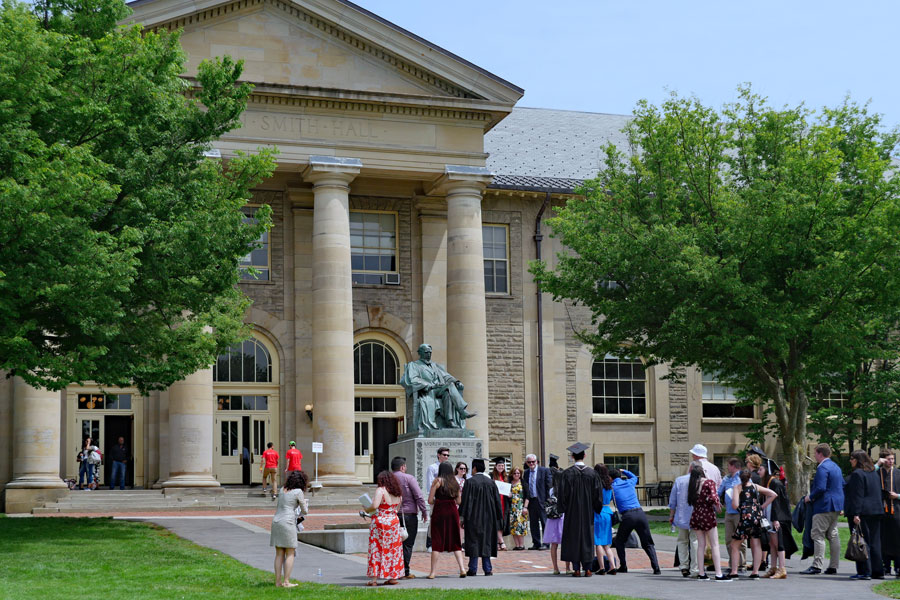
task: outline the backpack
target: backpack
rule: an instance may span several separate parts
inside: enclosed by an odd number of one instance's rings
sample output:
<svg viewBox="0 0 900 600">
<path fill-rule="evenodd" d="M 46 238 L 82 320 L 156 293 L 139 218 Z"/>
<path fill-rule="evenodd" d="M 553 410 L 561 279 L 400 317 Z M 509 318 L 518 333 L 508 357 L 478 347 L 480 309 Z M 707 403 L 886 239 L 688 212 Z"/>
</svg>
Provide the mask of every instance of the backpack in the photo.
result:
<svg viewBox="0 0 900 600">
<path fill-rule="evenodd" d="M 544 506 L 545 512 L 548 519 L 556 519 L 561 518 L 561 514 L 559 510 L 558 501 L 555 495 L 550 495 L 547 499 Z"/>
</svg>

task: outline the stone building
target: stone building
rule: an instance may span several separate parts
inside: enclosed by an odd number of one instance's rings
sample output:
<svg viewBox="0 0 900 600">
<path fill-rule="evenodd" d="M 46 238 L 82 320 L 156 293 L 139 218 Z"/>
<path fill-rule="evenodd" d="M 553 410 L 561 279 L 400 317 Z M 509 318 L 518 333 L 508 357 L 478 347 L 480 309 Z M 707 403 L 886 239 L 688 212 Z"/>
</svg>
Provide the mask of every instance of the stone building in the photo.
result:
<svg viewBox="0 0 900 600">
<path fill-rule="evenodd" d="M 644 481 L 669 480 L 684 471 L 692 443 L 706 442 L 714 461 L 744 446 L 743 430 L 758 416 L 753 409 L 736 408 L 728 390 L 700 372 L 688 372 L 680 385 L 660 379 L 666 368 L 644 368 L 640 358 L 611 357 L 595 360 L 573 333 L 588 322 L 583 312 L 538 293 L 526 268 L 539 249 L 549 261 L 560 249 L 542 221 L 585 179 L 597 174 L 601 142 L 620 141 L 624 116 L 514 108 L 524 90 L 345 0 L 136 0 L 133 19 L 149 29 L 181 29 L 189 79 L 204 58 L 226 54 L 245 60 L 244 79 L 256 85 L 240 127 L 215 143 L 223 158 L 269 144 L 280 150 L 277 172 L 257 189 L 245 211 L 249 220 L 258 204 L 273 207 L 274 227 L 244 262 L 260 272 L 240 285 L 253 302 L 246 318 L 253 326 L 253 337 L 170 389 L 142 398 L 136 389 L 103 390 L 95 386 L 71 386 L 60 394 L 33 389 L 16 380 L 0 380 L 0 476 L 8 512 L 24 510 L 67 492 L 59 478 L 77 477 L 76 455 L 83 437 L 90 434 L 106 450 L 122 435 L 134 456 L 128 471 L 129 485 L 148 488 L 214 487 L 248 482 L 240 459 L 245 447 L 256 458 L 271 440 L 282 454 L 295 439 L 312 471 L 311 442 L 325 444 L 317 465 L 324 485 L 367 483 L 388 464 L 387 445 L 403 433 L 410 414 L 398 376 L 423 340 L 433 345 L 435 359 L 466 384 L 465 397 L 478 416 L 469 421 L 490 456 L 504 456 L 520 465 L 526 452 L 539 452 L 543 429 L 545 453 L 560 453 L 574 439 L 592 443 L 592 459 L 637 470 Z M 260 481 L 254 464 L 249 481 Z"/>
</svg>

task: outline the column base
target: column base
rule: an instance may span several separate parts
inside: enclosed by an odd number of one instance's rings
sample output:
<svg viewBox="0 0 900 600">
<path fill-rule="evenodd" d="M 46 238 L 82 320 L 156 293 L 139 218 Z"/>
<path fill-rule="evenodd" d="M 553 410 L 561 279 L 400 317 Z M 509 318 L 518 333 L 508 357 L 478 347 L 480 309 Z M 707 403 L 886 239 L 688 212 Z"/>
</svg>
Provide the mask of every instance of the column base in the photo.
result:
<svg viewBox="0 0 900 600">
<path fill-rule="evenodd" d="M 348 475 L 320 475 L 318 479 L 318 483 L 321 483 L 323 487 L 341 487 L 358 486 L 363 485 L 362 481 L 354 475 Z"/>
<path fill-rule="evenodd" d="M 12 487 L 12 482 L 6 486 L 4 492 L 5 496 L 4 509 L 7 514 L 24 513 L 31 513 L 34 508 L 41 507 L 48 503 L 56 502 L 60 499 L 69 495 L 68 487 L 64 484 L 60 487 L 47 488 L 23 487 Z"/>
<path fill-rule="evenodd" d="M 14 479 L 6 484 L 6 489 L 63 489 L 68 490 L 68 485 L 57 476 L 37 475 L 26 475 Z"/>
<path fill-rule="evenodd" d="M 158 485 L 164 489 L 169 488 L 221 488 L 220 483 L 210 475 L 194 474 L 185 474 L 171 477 L 167 480 Z"/>
</svg>

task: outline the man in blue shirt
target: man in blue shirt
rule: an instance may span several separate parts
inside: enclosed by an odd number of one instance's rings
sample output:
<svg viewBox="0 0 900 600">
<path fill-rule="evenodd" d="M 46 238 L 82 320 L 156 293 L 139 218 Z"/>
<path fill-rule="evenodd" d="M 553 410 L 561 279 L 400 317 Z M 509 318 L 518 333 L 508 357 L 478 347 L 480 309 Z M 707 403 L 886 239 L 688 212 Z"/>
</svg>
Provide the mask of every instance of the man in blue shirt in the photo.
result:
<svg viewBox="0 0 900 600">
<path fill-rule="evenodd" d="M 843 475 L 839 466 L 830 459 L 831 449 L 828 444 L 822 443 L 815 447 L 815 455 L 818 465 L 809 493 L 804 500 L 811 504 L 813 512 L 811 534 L 814 545 L 814 557 L 811 566 L 800 574 L 819 574 L 824 563 L 825 545 L 826 536 L 830 544 L 830 559 L 829 568 L 825 570 L 825 574 L 836 574 L 841 553 L 840 541 L 837 529 L 838 516 L 844 507 Z"/>
<path fill-rule="evenodd" d="M 741 462 L 739 458 L 734 457 L 727 459 L 726 466 L 728 474 L 719 485 L 717 491 L 720 498 L 724 498 L 724 504 L 726 508 L 725 521 L 725 540 L 729 547 L 733 542 L 733 535 L 740 521 L 740 515 L 738 510 L 733 508 L 731 490 L 740 483 Z M 737 574 L 746 562 L 746 556 L 747 544 L 746 540 L 742 540 L 739 556 L 742 564 L 730 564 L 730 574 Z M 729 551 L 730 559 L 733 563 L 733 554 Z"/>
<path fill-rule="evenodd" d="M 638 478 L 628 470 L 619 471 L 615 469 L 609 469 L 612 480 L 613 497 L 621 519 L 613 543 L 618 555 L 620 567 L 618 573 L 627 573 L 625 545 L 632 531 L 636 531 L 640 539 L 641 545 L 650 560 L 654 574 L 661 574 L 658 562 L 654 543 L 647 518 L 638 500 L 635 488 L 638 482 Z"/>
<path fill-rule="evenodd" d="M 695 532 L 690 529 L 690 520 L 693 508 L 687 502 L 688 486 L 690 475 L 684 475 L 675 479 L 670 495 L 669 503 L 670 513 L 670 523 L 678 529 L 677 548 L 678 561 L 683 577 L 691 576 L 695 577 L 699 576 L 699 567 L 697 563 L 697 537 Z M 702 467 L 698 461 L 690 466 L 696 464 Z"/>
</svg>

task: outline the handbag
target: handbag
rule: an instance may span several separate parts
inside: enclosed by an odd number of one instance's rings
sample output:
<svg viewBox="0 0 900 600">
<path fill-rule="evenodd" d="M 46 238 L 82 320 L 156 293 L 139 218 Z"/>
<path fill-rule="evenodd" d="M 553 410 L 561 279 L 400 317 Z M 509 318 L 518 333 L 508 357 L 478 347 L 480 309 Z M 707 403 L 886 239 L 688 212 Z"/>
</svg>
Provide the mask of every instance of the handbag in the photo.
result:
<svg viewBox="0 0 900 600">
<path fill-rule="evenodd" d="M 857 527 L 852 530 L 845 554 L 845 559 L 858 562 L 868 561 L 869 553 L 868 545 Z"/>
<path fill-rule="evenodd" d="M 401 541 L 405 541 L 409 538 L 409 533 L 405 525 L 405 522 L 401 515 L 397 512 L 399 524 L 400 529 L 399 534 L 400 532 Z"/>
<path fill-rule="evenodd" d="M 547 518 L 552 519 L 557 519 L 561 517 L 558 504 L 558 500 L 555 495 L 550 495 L 547 500 L 544 507 Z"/>
<path fill-rule="evenodd" d="M 760 520 L 760 529 L 767 532 L 772 531 L 772 524 L 768 518 L 764 517 L 763 516 Z"/>
<path fill-rule="evenodd" d="M 619 513 L 617 509 L 612 513 L 611 520 L 611 524 L 614 528 L 615 527 L 621 523 L 621 518 Z"/>
</svg>

